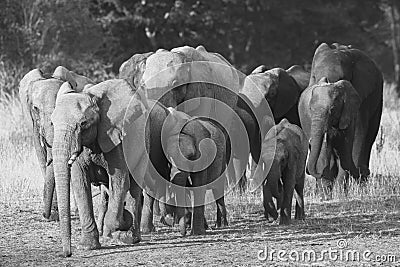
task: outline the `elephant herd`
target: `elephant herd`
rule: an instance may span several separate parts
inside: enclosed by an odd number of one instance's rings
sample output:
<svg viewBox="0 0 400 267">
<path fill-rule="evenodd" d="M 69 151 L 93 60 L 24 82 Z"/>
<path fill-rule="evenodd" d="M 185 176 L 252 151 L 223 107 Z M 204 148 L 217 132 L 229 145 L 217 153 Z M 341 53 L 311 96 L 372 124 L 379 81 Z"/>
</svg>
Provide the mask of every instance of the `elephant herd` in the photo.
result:
<svg viewBox="0 0 400 267">
<path fill-rule="evenodd" d="M 204 214 L 206 189 L 212 190 L 216 204 L 217 228 L 228 225 L 223 193 L 244 177 L 249 154 L 258 165 L 249 183 L 262 186 L 265 218 L 276 221 L 280 209 L 280 224 L 290 223 L 293 194 L 296 200 L 295 219 L 305 218 L 303 193 L 305 172 L 314 176 L 325 192 L 329 192 L 335 179 L 339 177 L 347 182 L 349 175 L 362 184 L 369 175 L 369 159 L 372 146 L 378 131 L 381 117 L 383 78 L 375 63 L 360 50 L 344 45 L 322 43 L 315 52 L 310 73 L 296 64 L 287 70 L 280 68 L 267 69 L 263 64 L 246 76 L 238 71 L 221 55 L 207 51 L 202 45 L 196 48 L 187 46 L 134 55 L 121 65 L 118 78 L 96 83 L 61 66 L 48 75 L 37 68 L 28 72 L 20 82 L 19 92 L 24 111 L 30 119 L 36 152 L 45 181 L 43 196 L 44 207 L 43 216 L 51 221 L 59 218 L 64 256 L 71 256 L 70 185 L 77 204 L 81 226 L 81 239 L 77 247 L 86 250 L 100 248 L 99 235 L 115 238 L 131 245 L 141 241 L 141 232 L 153 232 L 153 203 L 158 199 L 162 222 L 169 225 L 177 222 L 182 235 L 186 234 L 188 223 L 192 234 L 205 234 L 207 224 Z M 91 185 L 101 185 L 102 196 L 97 223 L 94 217 Z"/>
</svg>

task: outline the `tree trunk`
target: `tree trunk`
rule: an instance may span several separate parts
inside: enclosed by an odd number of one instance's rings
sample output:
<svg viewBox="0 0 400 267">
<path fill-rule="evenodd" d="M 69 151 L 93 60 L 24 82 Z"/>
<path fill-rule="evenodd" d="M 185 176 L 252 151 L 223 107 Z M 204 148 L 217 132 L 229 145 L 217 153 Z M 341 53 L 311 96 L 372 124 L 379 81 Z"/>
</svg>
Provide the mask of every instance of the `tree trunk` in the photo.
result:
<svg viewBox="0 0 400 267">
<path fill-rule="evenodd" d="M 391 37 L 392 49 L 393 56 L 394 74 L 394 79 L 396 92 L 397 92 L 400 97 L 400 85 L 399 87 L 400 79 L 400 67 L 399 56 L 400 52 L 399 41 L 399 12 L 397 0 L 391 0 L 389 6 L 389 17 L 391 29 L 391 33 L 392 39 Z"/>
</svg>

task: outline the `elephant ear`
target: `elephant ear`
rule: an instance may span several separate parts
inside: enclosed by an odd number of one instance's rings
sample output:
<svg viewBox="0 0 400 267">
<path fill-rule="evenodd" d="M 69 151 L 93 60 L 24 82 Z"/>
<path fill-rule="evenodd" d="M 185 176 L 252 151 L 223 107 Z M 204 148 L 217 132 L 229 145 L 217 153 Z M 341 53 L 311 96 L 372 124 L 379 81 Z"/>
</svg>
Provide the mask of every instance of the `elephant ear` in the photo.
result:
<svg viewBox="0 0 400 267">
<path fill-rule="evenodd" d="M 322 55 L 326 53 L 331 50 L 331 49 L 328 44 L 324 43 L 321 43 L 315 50 L 312 62 L 310 79 L 308 87 L 314 85 L 317 81 L 316 82 L 315 68 L 321 64 L 320 60 L 324 58 Z"/>
<path fill-rule="evenodd" d="M 265 65 L 261 65 L 257 67 L 250 73 L 253 74 L 262 73 L 268 70 L 266 66 Z"/>
<path fill-rule="evenodd" d="M 146 67 L 146 61 L 149 56 L 153 54 L 153 52 L 147 52 L 149 53 L 137 54 L 134 55 L 126 61 L 122 63 L 119 69 L 119 76 L 117 76 L 121 79 L 125 79 L 135 87 L 138 88 L 142 79 L 142 77 Z"/>
<path fill-rule="evenodd" d="M 278 77 L 277 92 L 274 108 L 274 118 L 283 118 L 286 114 L 292 107 L 297 105 L 300 95 L 297 85 L 293 79 L 289 75 L 286 71 L 280 68 L 275 68 L 267 71 L 274 74 Z"/>
<path fill-rule="evenodd" d="M 353 118 L 355 118 L 358 113 L 359 108 L 361 104 L 361 99 L 359 95 L 355 89 L 349 81 L 343 80 L 338 81 L 334 84 L 340 89 L 344 91 L 343 104 L 342 113 L 339 120 L 339 129 L 346 129 L 350 124 Z"/>
<path fill-rule="evenodd" d="M 40 69 L 34 69 L 24 75 L 19 84 L 19 93 L 20 99 L 23 104 L 24 109 L 28 109 L 28 103 L 31 101 L 30 96 L 31 93 L 30 90 L 31 87 L 33 82 L 43 79 L 43 74 Z M 25 110 L 26 113 L 29 110 Z"/>
<path fill-rule="evenodd" d="M 286 127 L 291 133 L 291 135 L 287 137 L 290 139 L 289 141 L 292 145 L 294 149 L 297 153 L 297 155 L 305 159 L 307 155 L 308 149 L 308 142 L 306 137 L 305 134 L 301 128 L 294 124 L 288 123 Z"/>
<path fill-rule="evenodd" d="M 83 89 L 82 91 L 88 90 L 89 88 L 95 85 L 96 84 L 86 84 Z"/>
<path fill-rule="evenodd" d="M 61 86 L 57 94 L 57 99 L 59 99 L 61 95 L 65 94 L 77 92 L 73 89 L 73 86 L 68 82 L 64 82 Z"/>
<path fill-rule="evenodd" d="M 77 88 L 77 84 L 75 80 L 70 71 L 66 68 L 62 66 L 58 66 L 53 73 L 53 75 L 52 75 L 54 78 L 69 82 L 72 86 L 73 89 Z"/>
<path fill-rule="evenodd" d="M 292 66 L 286 70 L 289 75 L 294 79 L 299 86 L 302 92 L 308 85 L 310 80 L 310 77 L 311 73 L 307 71 L 302 67 L 298 65 L 294 65 Z"/>
<path fill-rule="evenodd" d="M 328 79 L 326 78 L 328 77 L 322 77 L 318 82 L 317 84 L 320 85 L 324 85 L 329 83 Z"/>
<path fill-rule="evenodd" d="M 176 135 L 180 133 L 180 131 L 183 127 L 191 118 L 189 115 L 183 112 L 179 111 L 172 107 L 169 107 L 168 110 L 172 116 L 168 116 L 166 121 L 165 121 L 164 125 L 166 132 L 169 136 Z"/>
<path fill-rule="evenodd" d="M 99 83 L 84 90 L 83 92 L 89 94 L 92 99 L 92 101 L 98 105 L 99 109 L 100 120 L 98 126 L 97 140 L 101 150 L 106 153 L 110 151 L 115 147 L 121 143 L 123 138 L 127 134 L 124 130 L 124 124 L 131 125 L 137 119 L 144 114 L 146 110 L 139 95 L 133 87 L 124 79 L 114 79 Z"/>
<path fill-rule="evenodd" d="M 71 71 L 69 72 L 71 76 L 75 82 L 76 84 L 76 88 L 74 89 L 78 92 L 84 91 L 83 90 L 86 85 L 92 84 L 93 86 L 94 82 L 86 76 L 80 75 L 72 71 Z"/>
</svg>

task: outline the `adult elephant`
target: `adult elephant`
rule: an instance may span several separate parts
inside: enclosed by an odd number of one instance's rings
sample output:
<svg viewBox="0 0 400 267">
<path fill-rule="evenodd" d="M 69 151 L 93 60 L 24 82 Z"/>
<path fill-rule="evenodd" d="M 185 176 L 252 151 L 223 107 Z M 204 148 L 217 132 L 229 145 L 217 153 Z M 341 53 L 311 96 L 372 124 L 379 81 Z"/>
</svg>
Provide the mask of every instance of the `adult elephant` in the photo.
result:
<svg viewBox="0 0 400 267">
<path fill-rule="evenodd" d="M 39 69 L 32 70 L 25 75 L 20 82 L 19 87 L 19 95 L 22 103 L 23 109 L 30 119 L 30 125 L 32 128 L 35 151 L 39 161 L 40 168 L 44 177 L 43 202 L 44 206 L 43 211 L 43 215 L 46 219 L 53 220 L 58 220 L 57 204 L 55 194 L 52 202 L 54 188 L 54 178 L 52 158 L 53 129 L 50 118 L 55 106 L 56 96 L 59 89 L 63 82 L 68 81 L 77 91 L 81 91 L 86 84 L 93 83 L 90 79 L 70 71 L 64 67 L 58 66 L 53 73 L 45 74 Z"/>
<path fill-rule="evenodd" d="M 317 179 L 321 178 L 326 182 L 332 182 L 339 175 L 348 178 L 348 172 L 359 182 L 366 181 L 369 172 L 369 161 L 371 149 L 378 131 L 382 112 L 382 95 L 383 81 L 382 74 L 373 60 L 360 50 L 336 44 L 332 46 L 323 43 L 316 49 L 313 60 L 309 87 L 302 93 L 299 105 L 299 111 L 302 127 L 310 141 L 310 153 L 307 165 L 307 171 Z"/>
<path fill-rule="evenodd" d="M 260 156 L 261 146 L 261 141 L 263 137 L 272 125 L 271 120 L 271 114 L 265 106 L 268 102 L 274 120 L 276 124 L 285 118 L 290 122 L 299 126 L 300 121 L 297 109 L 298 102 L 301 93 L 305 87 L 305 82 L 310 74 L 301 67 L 297 65 L 291 67 L 287 70 L 280 68 L 275 68 L 268 70 L 263 64 L 254 70 L 251 74 L 246 77 L 243 88 L 240 90 L 237 105 L 235 109 L 246 129 L 250 143 L 250 152 L 254 161 L 258 162 Z M 239 170 L 244 170 L 248 160 L 248 152 L 244 149 L 237 149 L 243 152 L 238 155 L 234 155 L 236 159 L 234 160 L 235 170 L 230 169 L 230 176 L 239 177 L 245 181 L 245 174 Z M 244 182 L 240 183 L 243 187 Z"/>
<path fill-rule="evenodd" d="M 165 110 L 154 105 L 149 113 L 146 97 L 123 79 L 113 79 L 85 88 L 82 93 L 78 93 L 67 83 L 63 84 L 58 94 L 55 108 L 51 118 L 54 128 L 53 153 L 53 161 L 61 229 L 64 256 L 71 256 L 71 232 L 69 188 L 71 177 L 74 190 L 79 197 L 78 204 L 82 229 L 82 242 L 87 250 L 99 247 L 99 234 L 93 214 L 90 190 L 82 177 L 71 176 L 71 168 L 76 167 L 81 153 L 86 147 L 94 153 L 101 153 L 104 157 L 107 172 L 109 179 L 109 192 L 108 209 L 105 216 L 103 234 L 107 236 L 114 236 L 123 242 L 132 244 L 140 241 L 140 227 L 136 224 L 140 220 L 141 202 L 141 186 L 152 184 L 152 178 L 149 174 L 146 154 L 149 150 L 151 162 L 168 163 L 165 159 L 159 158 L 164 156 L 161 150 L 161 142 L 149 142 L 154 138 L 158 138 L 161 134 L 163 119 L 166 115 Z M 134 226 L 123 208 L 128 189 L 134 201 L 131 205 L 134 212 Z M 162 173 L 169 170 L 169 166 L 163 166 L 158 172 L 169 178 L 169 173 Z M 130 179 L 130 173 L 136 180 Z M 124 138 L 126 146 L 122 143 Z"/>
<path fill-rule="evenodd" d="M 237 101 L 237 94 L 243 83 L 244 78 L 227 60 L 217 53 L 208 52 L 203 46 L 193 47 L 185 46 L 172 49 L 171 51 L 160 49 L 153 53 L 137 54 L 132 57 L 121 65 L 119 76 L 138 88 L 142 88 L 148 99 L 153 99 L 158 101 L 166 107 L 172 107 L 184 112 L 191 116 L 201 116 L 213 118 L 229 131 L 234 117 L 233 111 Z M 142 220 L 145 222 L 142 226 L 145 230 L 154 228 L 148 223 L 152 221 L 152 197 L 145 197 Z M 163 195 L 159 201 L 165 202 Z M 227 107 L 230 108 L 231 112 L 227 111 Z"/>
</svg>

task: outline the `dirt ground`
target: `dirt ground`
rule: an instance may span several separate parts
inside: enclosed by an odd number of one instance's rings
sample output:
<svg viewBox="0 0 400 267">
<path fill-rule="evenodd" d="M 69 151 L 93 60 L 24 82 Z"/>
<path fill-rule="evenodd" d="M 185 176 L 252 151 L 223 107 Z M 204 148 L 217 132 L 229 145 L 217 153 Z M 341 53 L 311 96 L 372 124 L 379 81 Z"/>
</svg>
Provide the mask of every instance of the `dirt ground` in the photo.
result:
<svg viewBox="0 0 400 267">
<path fill-rule="evenodd" d="M 289 226 L 280 226 L 276 223 L 269 223 L 263 219 L 261 203 L 238 205 L 237 203 L 228 205 L 230 226 L 226 228 L 208 230 L 206 236 L 181 238 L 177 229 L 164 227 L 157 223 L 157 233 L 144 235 L 141 243 L 134 245 L 124 245 L 109 239 L 101 239 L 102 248 L 94 251 L 80 251 L 75 248 L 79 237 L 79 219 L 73 216 L 73 257 L 65 259 L 61 257 L 61 242 L 59 235 L 58 223 L 44 221 L 41 216 L 40 199 L 30 201 L 26 208 L 14 208 L 1 203 L 0 210 L 0 266 L 173 266 L 343 266 L 400 266 L 400 198 L 396 196 L 384 198 L 363 200 L 334 201 L 308 204 L 306 210 L 307 219 L 303 221 L 295 221 Z M 313 259 L 311 250 L 316 253 Z M 281 251 L 280 258 L 276 255 Z"/>
</svg>

